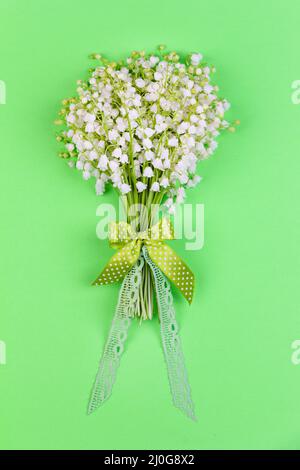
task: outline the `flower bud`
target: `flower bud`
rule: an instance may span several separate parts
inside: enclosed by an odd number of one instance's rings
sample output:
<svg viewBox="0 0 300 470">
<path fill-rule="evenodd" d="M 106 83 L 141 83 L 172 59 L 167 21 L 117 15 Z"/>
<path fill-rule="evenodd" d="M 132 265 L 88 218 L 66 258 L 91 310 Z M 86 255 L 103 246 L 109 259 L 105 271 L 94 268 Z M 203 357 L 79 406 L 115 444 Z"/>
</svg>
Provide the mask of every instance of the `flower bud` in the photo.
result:
<svg viewBox="0 0 300 470">
<path fill-rule="evenodd" d="M 102 57 L 101 54 L 95 53 L 93 55 L 92 53 L 89 57 L 90 59 L 95 60 L 101 60 Z"/>
<path fill-rule="evenodd" d="M 60 158 L 65 159 L 66 159 L 70 158 L 70 155 L 69 154 L 65 152 L 62 152 L 58 154 Z"/>
</svg>

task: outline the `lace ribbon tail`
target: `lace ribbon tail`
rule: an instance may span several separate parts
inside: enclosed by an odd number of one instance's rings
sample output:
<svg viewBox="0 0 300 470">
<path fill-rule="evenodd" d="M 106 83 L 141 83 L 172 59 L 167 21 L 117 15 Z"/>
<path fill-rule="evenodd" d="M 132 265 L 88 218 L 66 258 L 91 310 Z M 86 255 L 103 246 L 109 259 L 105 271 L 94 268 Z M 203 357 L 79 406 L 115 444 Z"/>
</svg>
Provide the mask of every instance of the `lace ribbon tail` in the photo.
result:
<svg viewBox="0 0 300 470">
<path fill-rule="evenodd" d="M 120 290 L 119 298 L 116 310 L 101 360 L 88 407 L 88 414 L 92 413 L 106 401 L 111 395 L 113 386 L 115 382 L 118 367 L 120 363 L 120 359 L 124 349 L 124 345 L 132 319 L 134 315 L 138 299 L 139 289 L 141 281 L 141 273 L 144 263 L 144 258 L 141 256 L 136 264 L 125 277 Z"/>
<path fill-rule="evenodd" d="M 171 291 L 171 287 L 168 281 L 161 271 L 151 259 L 145 246 L 144 245 L 143 250 L 144 258 L 150 267 L 153 275 L 160 318 L 161 334 L 165 358 L 167 366 L 170 387 L 174 405 L 186 414 L 191 420 L 196 420 L 193 401 L 192 401 L 190 385 L 189 385 L 187 373 L 179 335 L 179 330 L 175 315 L 175 310 L 173 304 L 173 297 Z"/>
</svg>

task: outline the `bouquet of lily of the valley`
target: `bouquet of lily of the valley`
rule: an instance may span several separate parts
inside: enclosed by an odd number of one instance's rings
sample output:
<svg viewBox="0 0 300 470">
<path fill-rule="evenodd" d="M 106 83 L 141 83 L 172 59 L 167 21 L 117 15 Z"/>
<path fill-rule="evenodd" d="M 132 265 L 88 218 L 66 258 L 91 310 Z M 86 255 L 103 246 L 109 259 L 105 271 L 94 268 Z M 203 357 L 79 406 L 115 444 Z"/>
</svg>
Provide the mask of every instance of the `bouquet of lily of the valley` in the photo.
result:
<svg viewBox="0 0 300 470">
<path fill-rule="evenodd" d="M 194 274 L 165 241 L 174 239 L 173 227 L 167 214 L 174 214 L 176 205 L 184 202 L 186 190 L 196 186 L 200 179 L 196 174 L 197 163 L 209 157 L 217 147 L 216 138 L 223 129 L 235 130 L 224 119 L 224 113 L 229 107 L 228 101 L 217 97 L 218 88 L 210 82 L 214 68 L 203 62 L 201 54 L 194 53 L 182 58 L 176 52 L 167 53 L 161 45 L 155 54 L 134 51 L 126 61 L 112 62 L 95 53 L 92 58 L 99 62 L 88 80 L 78 82 L 78 96 L 64 101 L 57 124 L 66 126 L 57 139 L 65 144 L 65 150 L 59 156 L 68 160 L 69 165 L 81 171 L 85 180 L 95 177 L 97 194 L 103 194 L 107 185 L 112 185 L 121 197 L 125 208 L 126 220 L 110 223 L 109 242 L 116 252 L 95 281 L 94 285 L 105 285 L 116 282 L 122 283 L 113 321 L 103 354 L 89 405 L 91 413 L 110 396 L 129 327 L 133 318 L 152 319 L 156 304 L 160 323 L 163 347 L 174 404 L 181 409 L 191 418 L 195 417 L 193 404 L 178 333 L 170 281 L 179 289 L 188 302 L 192 301 L 194 285 Z"/>
</svg>

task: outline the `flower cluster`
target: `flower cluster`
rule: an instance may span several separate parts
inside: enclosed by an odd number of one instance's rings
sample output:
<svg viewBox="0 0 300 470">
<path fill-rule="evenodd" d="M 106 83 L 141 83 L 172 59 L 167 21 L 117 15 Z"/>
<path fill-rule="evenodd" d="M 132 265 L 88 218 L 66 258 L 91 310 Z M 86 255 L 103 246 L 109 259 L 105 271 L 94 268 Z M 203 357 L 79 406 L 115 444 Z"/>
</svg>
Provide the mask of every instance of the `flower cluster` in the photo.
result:
<svg viewBox="0 0 300 470">
<path fill-rule="evenodd" d="M 234 130 L 223 117 L 230 104 L 217 96 L 218 88 L 211 83 L 211 75 L 215 69 L 202 61 L 202 55 L 197 53 L 189 55 L 183 63 L 176 52 L 166 53 L 161 46 L 156 54 L 147 55 L 143 52 L 133 52 L 125 62 L 116 63 L 110 62 L 98 55 L 93 58 L 101 62 L 92 72 L 90 79 L 86 82 L 78 82 L 77 97 L 64 101 L 64 107 L 60 114 L 62 118 L 56 123 L 68 125 L 66 129 L 58 136 L 58 140 L 63 142 L 66 149 L 60 156 L 69 159 L 71 165 L 82 171 L 84 179 L 96 178 L 96 194 L 102 194 L 109 182 L 123 195 L 132 200 L 140 200 L 150 196 L 153 201 L 158 194 L 160 203 L 163 199 L 170 214 L 174 209 L 174 203 L 183 202 L 185 195 L 185 189 L 196 185 L 201 179 L 196 174 L 197 161 L 208 158 L 217 147 L 216 138 L 222 129 L 228 128 Z"/>
</svg>

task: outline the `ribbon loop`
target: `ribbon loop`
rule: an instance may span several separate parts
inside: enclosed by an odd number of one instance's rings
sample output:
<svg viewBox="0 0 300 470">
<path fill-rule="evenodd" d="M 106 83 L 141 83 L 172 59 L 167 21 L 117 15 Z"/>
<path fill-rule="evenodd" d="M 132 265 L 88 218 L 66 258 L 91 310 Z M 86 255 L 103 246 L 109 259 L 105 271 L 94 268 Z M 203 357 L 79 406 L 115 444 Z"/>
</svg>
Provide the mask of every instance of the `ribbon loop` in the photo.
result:
<svg viewBox="0 0 300 470">
<path fill-rule="evenodd" d="M 110 225 L 109 238 L 111 246 L 119 251 L 111 258 L 109 262 L 93 284 L 96 285 L 103 285 L 121 281 L 136 263 L 141 253 L 142 246 L 146 246 L 150 257 L 153 261 L 160 269 L 177 287 L 189 303 L 192 302 L 194 287 L 194 275 L 188 267 L 174 251 L 169 246 L 164 243 L 165 240 L 174 240 L 174 232 L 173 227 L 169 219 L 164 218 L 144 232 L 136 233 L 131 225 L 125 222 L 113 223 Z"/>
</svg>

